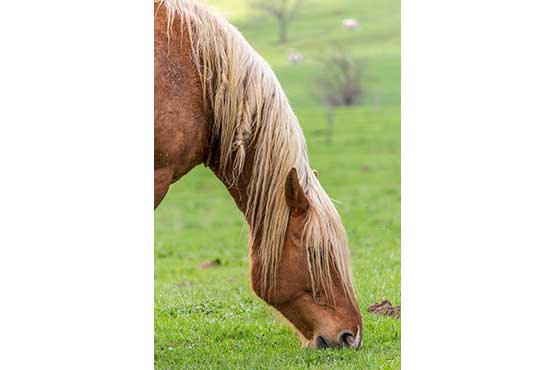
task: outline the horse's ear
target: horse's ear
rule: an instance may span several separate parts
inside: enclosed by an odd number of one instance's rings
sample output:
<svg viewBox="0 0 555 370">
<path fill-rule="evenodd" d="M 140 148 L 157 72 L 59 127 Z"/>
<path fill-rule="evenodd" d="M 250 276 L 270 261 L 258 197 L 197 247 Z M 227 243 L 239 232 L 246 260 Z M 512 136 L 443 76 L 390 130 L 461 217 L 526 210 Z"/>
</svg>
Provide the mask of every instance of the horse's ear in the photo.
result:
<svg viewBox="0 0 555 370">
<path fill-rule="evenodd" d="M 293 214 L 301 214 L 307 211 L 309 206 L 308 200 L 300 183 L 298 178 L 296 169 L 292 168 L 287 176 L 285 187 L 285 195 L 286 201 Z"/>
<path fill-rule="evenodd" d="M 319 178 L 318 171 L 314 169 L 313 171 L 313 175 L 314 174 L 316 178 Z"/>
</svg>

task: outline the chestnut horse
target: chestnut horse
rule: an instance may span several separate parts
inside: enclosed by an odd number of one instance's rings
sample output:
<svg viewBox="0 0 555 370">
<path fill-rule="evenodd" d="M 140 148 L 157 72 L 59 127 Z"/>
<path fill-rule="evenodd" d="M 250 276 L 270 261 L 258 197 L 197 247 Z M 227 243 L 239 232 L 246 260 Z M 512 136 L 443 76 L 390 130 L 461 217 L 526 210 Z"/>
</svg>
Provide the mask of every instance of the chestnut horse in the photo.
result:
<svg viewBox="0 0 555 370">
<path fill-rule="evenodd" d="M 158 206 L 172 184 L 200 164 L 207 165 L 223 183 L 244 215 L 249 228 L 251 279 L 253 289 L 258 296 L 275 308 L 295 326 L 307 346 L 320 348 L 345 346 L 358 349 L 362 342 L 362 321 L 351 283 L 347 237 L 338 213 L 309 165 L 305 140 L 301 128 L 275 75 L 269 66 L 250 46 L 236 29 L 210 9 L 192 0 L 155 0 L 154 35 L 155 138 L 154 207 Z"/>
</svg>

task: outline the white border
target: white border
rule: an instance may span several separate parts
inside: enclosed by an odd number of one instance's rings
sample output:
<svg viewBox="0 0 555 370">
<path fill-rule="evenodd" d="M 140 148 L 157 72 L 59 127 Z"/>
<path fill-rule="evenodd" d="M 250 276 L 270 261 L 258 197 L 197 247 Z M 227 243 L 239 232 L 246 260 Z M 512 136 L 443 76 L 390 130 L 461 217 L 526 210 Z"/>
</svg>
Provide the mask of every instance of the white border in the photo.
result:
<svg viewBox="0 0 555 370">
<path fill-rule="evenodd" d="M 553 354 L 555 319 L 554 270 L 555 148 L 554 112 L 555 60 L 553 44 L 554 27 L 552 2 L 466 1 L 462 2 L 425 0 L 416 2 L 404 1 L 402 12 L 402 225 L 402 363 L 404 369 L 555 369 Z"/>
<path fill-rule="evenodd" d="M 86 2 L 64 1 L 15 1 L 3 3 L 0 15 L 1 64 L 0 153 L 2 172 L 0 183 L 0 282 L 1 286 L 0 325 L 0 369 L 153 369 L 153 253 L 152 168 L 153 67 L 152 4 L 133 1 L 94 1 Z"/>
</svg>

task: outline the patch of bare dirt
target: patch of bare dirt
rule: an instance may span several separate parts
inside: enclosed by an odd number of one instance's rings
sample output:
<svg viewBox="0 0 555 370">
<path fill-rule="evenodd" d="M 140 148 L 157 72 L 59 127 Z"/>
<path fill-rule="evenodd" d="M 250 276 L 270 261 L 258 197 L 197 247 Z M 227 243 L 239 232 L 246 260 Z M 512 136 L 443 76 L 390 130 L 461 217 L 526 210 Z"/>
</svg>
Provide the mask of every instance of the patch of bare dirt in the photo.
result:
<svg viewBox="0 0 555 370">
<path fill-rule="evenodd" d="M 370 304 L 368 307 L 368 312 L 373 313 L 379 315 L 394 317 L 400 320 L 401 312 L 401 305 L 392 306 L 391 302 L 387 300 L 383 300 L 382 302 L 378 303 Z"/>
<path fill-rule="evenodd" d="M 205 263 L 201 263 L 198 267 L 200 269 L 208 269 L 216 267 L 221 265 L 222 264 L 220 259 L 218 258 L 216 258 L 216 259 L 204 262 Z"/>
<path fill-rule="evenodd" d="M 192 283 L 189 281 L 182 281 L 184 282 L 177 283 L 176 286 L 180 288 L 188 288 L 192 286 Z"/>
</svg>

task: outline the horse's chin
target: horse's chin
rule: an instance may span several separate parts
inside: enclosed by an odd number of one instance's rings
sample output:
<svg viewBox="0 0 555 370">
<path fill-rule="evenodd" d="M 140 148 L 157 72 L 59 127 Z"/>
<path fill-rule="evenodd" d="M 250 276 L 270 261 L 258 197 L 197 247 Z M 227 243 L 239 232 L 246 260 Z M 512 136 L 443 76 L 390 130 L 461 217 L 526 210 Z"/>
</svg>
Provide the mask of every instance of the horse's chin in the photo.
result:
<svg viewBox="0 0 555 370">
<path fill-rule="evenodd" d="M 313 349 L 317 348 L 315 337 L 313 338 L 308 339 L 301 335 L 300 335 L 303 347 L 309 349 Z"/>
</svg>

